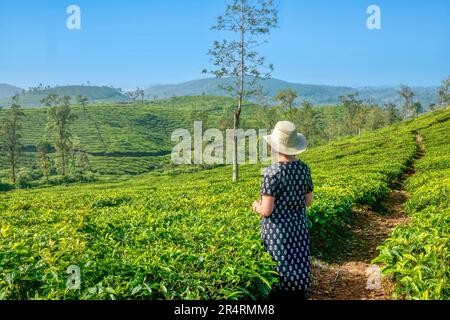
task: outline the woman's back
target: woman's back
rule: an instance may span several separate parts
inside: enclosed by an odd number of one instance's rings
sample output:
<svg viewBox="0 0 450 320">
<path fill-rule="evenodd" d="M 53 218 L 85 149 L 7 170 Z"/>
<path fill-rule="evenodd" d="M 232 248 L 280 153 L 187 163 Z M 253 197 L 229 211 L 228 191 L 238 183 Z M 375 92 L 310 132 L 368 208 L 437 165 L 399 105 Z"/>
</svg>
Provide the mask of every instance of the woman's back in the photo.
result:
<svg viewBox="0 0 450 320">
<path fill-rule="evenodd" d="M 261 195 L 267 195 L 275 197 L 275 206 L 274 211 L 271 217 L 273 219 L 281 217 L 281 216 L 305 213 L 306 209 L 305 202 L 305 195 L 313 191 L 313 185 L 309 168 L 303 161 L 294 161 L 290 162 L 278 162 L 267 168 L 265 172 L 261 191 Z"/>
</svg>

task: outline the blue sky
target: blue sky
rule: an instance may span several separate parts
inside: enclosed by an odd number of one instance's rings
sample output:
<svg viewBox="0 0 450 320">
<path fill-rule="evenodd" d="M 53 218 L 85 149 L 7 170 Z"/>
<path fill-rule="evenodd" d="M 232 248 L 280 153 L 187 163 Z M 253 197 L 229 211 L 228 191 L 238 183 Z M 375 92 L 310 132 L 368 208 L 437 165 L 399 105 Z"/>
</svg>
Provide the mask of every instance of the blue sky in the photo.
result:
<svg viewBox="0 0 450 320">
<path fill-rule="evenodd" d="M 117 86 L 125 89 L 161 83 L 175 83 L 203 77 L 200 70 L 210 65 L 206 54 L 213 41 L 225 36 L 209 29 L 225 6 L 226 0 L 150 0 L 104 1 L 94 0 L 50 1 L 0 0 L 0 82 L 26 87 L 42 83 L 46 85 L 86 83 Z M 269 62 L 275 65 L 273 77 L 289 81 L 304 83 L 359 86 L 372 85 L 376 86 L 406 84 L 414 86 L 438 85 L 441 80 L 450 74 L 450 0 L 409 1 L 403 0 L 349 0 L 329 1 L 279 0 L 280 26 L 268 37 L 269 43 L 262 48 Z M 76 3 L 81 9 L 82 30 L 69 31 L 66 27 L 66 7 Z M 370 31 L 366 27 L 366 9 L 371 3 L 381 7 L 382 29 Z"/>
</svg>

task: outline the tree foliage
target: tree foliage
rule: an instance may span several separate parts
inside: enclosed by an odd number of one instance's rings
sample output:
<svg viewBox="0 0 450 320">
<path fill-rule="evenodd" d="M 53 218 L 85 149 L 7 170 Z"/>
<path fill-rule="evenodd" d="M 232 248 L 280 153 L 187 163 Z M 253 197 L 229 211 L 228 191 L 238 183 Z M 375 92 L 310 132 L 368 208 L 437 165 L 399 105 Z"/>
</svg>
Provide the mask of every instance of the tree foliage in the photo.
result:
<svg viewBox="0 0 450 320">
<path fill-rule="evenodd" d="M 64 176 L 67 174 L 67 167 L 70 156 L 71 142 L 71 137 L 70 124 L 76 119 L 75 115 L 71 113 L 70 98 L 71 97 L 65 96 L 62 99 L 56 95 L 49 95 L 41 101 L 49 107 L 48 112 L 48 121 L 47 128 L 51 134 L 56 151 L 58 155 L 57 164 L 58 173 Z"/>
<path fill-rule="evenodd" d="M 21 107 L 19 103 L 19 97 L 20 96 L 16 95 L 12 98 L 13 102 L 9 111 L 9 117 L 5 121 L 2 127 L 2 136 L 3 134 L 2 149 L 10 168 L 10 172 L 13 183 L 16 183 L 16 178 L 19 160 L 22 149 L 20 129 L 21 131 L 21 125 L 20 121 L 24 114 L 21 110 Z"/>
<path fill-rule="evenodd" d="M 269 78 L 274 66 L 266 63 L 266 58 L 259 53 L 258 47 L 266 41 L 261 41 L 259 37 L 269 34 L 271 30 L 278 25 L 278 12 L 272 0 L 232 0 L 227 6 L 224 15 L 218 17 L 216 25 L 211 29 L 230 33 L 229 38 L 214 42 L 213 47 L 208 53 L 214 66 L 212 70 L 206 70 L 202 72 L 212 74 L 218 78 L 233 78 L 232 84 L 220 86 L 224 90 L 237 99 L 237 107 L 233 114 L 234 143 L 233 148 L 233 181 L 238 180 L 237 145 L 237 136 L 236 131 L 239 127 L 243 100 L 256 95 L 262 90 L 257 81 Z"/>
</svg>

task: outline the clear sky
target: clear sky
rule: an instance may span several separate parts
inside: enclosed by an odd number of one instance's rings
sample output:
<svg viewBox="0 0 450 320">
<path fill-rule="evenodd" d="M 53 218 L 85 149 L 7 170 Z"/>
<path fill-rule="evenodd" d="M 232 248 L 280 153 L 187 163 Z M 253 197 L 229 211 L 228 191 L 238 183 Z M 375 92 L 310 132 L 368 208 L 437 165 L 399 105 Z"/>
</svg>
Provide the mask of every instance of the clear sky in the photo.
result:
<svg viewBox="0 0 450 320">
<path fill-rule="evenodd" d="M 226 0 L 70 0 L 33 0 L 0 0 L 0 83 L 9 83 L 23 87 L 34 86 L 40 83 L 45 85 L 86 83 L 117 86 L 125 89 L 161 83 L 175 83 L 203 77 L 200 70 L 209 66 L 208 50 L 215 39 L 220 39 L 223 35 L 209 29 L 225 8 Z M 273 77 L 289 81 L 304 83 L 359 86 L 372 85 L 376 86 L 406 84 L 414 86 L 438 85 L 441 80 L 450 74 L 450 0 L 444 0 L 338 0 L 279 0 L 280 26 L 268 37 L 269 43 L 262 49 L 268 60 L 275 65 Z M 367 30 L 367 7 L 373 3 L 381 7 L 382 30 Z M 66 29 L 67 7 L 76 3 L 81 9 L 81 30 Z"/>
</svg>

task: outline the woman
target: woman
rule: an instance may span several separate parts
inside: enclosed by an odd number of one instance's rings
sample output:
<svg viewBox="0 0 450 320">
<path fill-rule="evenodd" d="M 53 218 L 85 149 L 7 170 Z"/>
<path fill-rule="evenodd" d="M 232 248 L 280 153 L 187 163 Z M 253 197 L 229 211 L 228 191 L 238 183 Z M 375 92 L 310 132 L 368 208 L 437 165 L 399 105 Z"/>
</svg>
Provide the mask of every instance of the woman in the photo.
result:
<svg viewBox="0 0 450 320">
<path fill-rule="evenodd" d="M 278 264 L 277 270 L 280 277 L 280 287 L 276 290 L 278 298 L 305 299 L 305 290 L 311 287 L 309 237 L 306 214 L 306 207 L 312 206 L 313 198 L 313 184 L 308 166 L 301 161 L 297 160 L 296 156 L 307 149 L 307 141 L 303 135 L 297 133 L 295 125 L 291 122 L 283 121 L 277 124 L 272 134 L 264 138 L 272 149 L 272 155 L 275 151 L 275 163 L 265 170 L 261 190 L 261 199 L 253 203 L 253 210 L 263 216 L 261 236 L 266 250 Z"/>
</svg>

